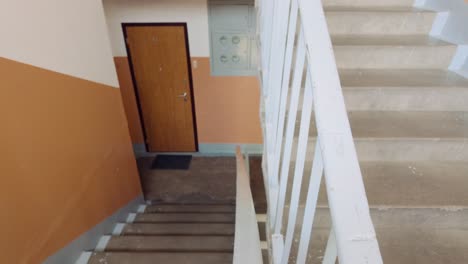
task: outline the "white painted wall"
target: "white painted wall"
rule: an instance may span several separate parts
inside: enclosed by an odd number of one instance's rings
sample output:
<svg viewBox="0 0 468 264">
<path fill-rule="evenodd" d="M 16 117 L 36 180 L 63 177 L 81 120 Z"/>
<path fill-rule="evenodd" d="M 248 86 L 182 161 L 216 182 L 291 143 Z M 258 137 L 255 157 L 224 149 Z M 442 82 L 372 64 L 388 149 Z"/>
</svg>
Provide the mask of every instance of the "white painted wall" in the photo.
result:
<svg viewBox="0 0 468 264">
<path fill-rule="evenodd" d="M 432 30 L 431 35 L 459 45 L 457 52 L 450 67 L 451 70 L 458 72 L 468 78 L 468 3 L 463 0 L 416 0 L 415 3 L 416 6 L 440 12 L 437 17 Z"/>
<path fill-rule="evenodd" d="M 121 24 L 125 22 L 129 23 L 132 22 L 160 22 L 186 22 L 188 26 L 189 43 L 191 56 L 198 57 L 209 57 L 209 39 L 208 16 L 208 9 L 207 0 L 104 0 L 104 7 L 114 56 L 127 56 L 125 46 Z"/>
<path fill-rule="evenodd" d="M 101 1 L 93 0 L 43 0 L 39 1 L 23 0 L 0 0 L 0 56 L 9 59 L 77 77 L 117 87 L 118 83 L 112 57 L 102 5 Z"/>
<path fill-rule="evenodd" d="M 457 44 L 468 44 L 468 30 L 466 26 L 468 23 L 468 3 L 463 0 L 423 0 L 421 1 L 416 1 L 416 4 L 425 8 L 441 12 L 448 12 L 448 15 L 442 29 L 440 33 L 443 38 Z"/>
</svg>

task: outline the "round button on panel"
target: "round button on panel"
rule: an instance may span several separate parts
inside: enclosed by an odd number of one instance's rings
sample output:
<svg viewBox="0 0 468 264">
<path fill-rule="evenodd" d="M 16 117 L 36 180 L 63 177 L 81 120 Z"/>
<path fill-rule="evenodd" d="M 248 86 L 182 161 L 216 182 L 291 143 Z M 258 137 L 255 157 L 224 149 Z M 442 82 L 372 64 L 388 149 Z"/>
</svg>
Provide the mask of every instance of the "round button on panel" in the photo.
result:
<svg viewBox="0 0 468 264">
<path fill-rule="evenodd" d="M 240 37 L 239 36 L 236 36 L 232 37 L 232 43 L 235 44 L 239 44 L 240 42 Z"/>
<path fill-rule="evenodd" d="M 232 61 L 236 63 L 238 63 L 240 60 L 240 56 L 237 55 L 233 55 L 232 57 Z"/>
<path fill-rule="evenodd" d="M 220 61 L 223 63 L 227 63 L 228 61 L 228 57 L 225 55 L 223 55 L 220 57 Z"/>
<path fill-rule="evenodd" d="M 228 41 L 228 38 L 226 36 L 222 36 L 222 38 L 221 36 L 219 40 L 220 44 L 222 44 L 224 46 L 226 46 Z"/>
</svg>

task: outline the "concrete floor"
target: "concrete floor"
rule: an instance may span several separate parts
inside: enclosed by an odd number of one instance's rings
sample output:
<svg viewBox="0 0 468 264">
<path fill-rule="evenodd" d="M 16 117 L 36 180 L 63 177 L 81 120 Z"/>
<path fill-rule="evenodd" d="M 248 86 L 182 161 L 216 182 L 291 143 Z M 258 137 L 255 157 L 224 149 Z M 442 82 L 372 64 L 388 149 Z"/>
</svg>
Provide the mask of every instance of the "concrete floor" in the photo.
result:
<svg viewBox="0 0 468 264">
<path fill-rule="evenodd" d="M 149 201 L 167 203 L 223 203 L 234 204 L 236 195 L 236 161 L 234 157 L 193 157 L 189 170 L 153 170 L 150 168 L 153 161 L 154 157 L 146 157 L 137 159 L 137 161 L 142 183 L 145 199 Z"/>
</svg>

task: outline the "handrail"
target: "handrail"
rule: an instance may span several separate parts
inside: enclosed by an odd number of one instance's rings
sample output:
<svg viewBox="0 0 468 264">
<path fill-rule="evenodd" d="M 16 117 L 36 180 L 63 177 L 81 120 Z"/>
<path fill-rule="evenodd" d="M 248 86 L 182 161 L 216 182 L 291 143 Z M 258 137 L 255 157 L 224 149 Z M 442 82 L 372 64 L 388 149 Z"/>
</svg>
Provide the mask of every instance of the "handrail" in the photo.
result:
<svg viewBox="0 0 468 264">
<path fill-rule="evenodd" d="M 336 257 L 344 264 L 371 263 L 376 264 L 383 263 L 370 214 L 362 177 L 345 105 L 332 45 L 321 0 L 257 0 L 260 43 L 262 96 L 265 114 L 263 130 L 265 147 L 264 160 L 264 177 L 266 177 L 270 229 L 273 263 L 288 264 L 293 241 L 298 239 L 295 231 L 301 195 L 301 187 L 305 177 L 310 177 L 301 231 L 296 263 L 305 263 L 308 249 L 312 236 L 313 226 L 319 191 L 323 174 L 326 180 L 326 187 L 332 222 L 332 226 L 323 263 L 335 263 Z M 312 115 L 314 115 L 317 128 L 317 136 L 314 141 L 309 139 Z M 312 151 L 312 170 L 310 175 L 304 175 L 306 162 Z M 299 136 L 295 137 L 296 116 L 300 116 Z M 292 179 L 292 190 L 287 194 L 287 185 Z M 302 109 L 297 108 L 302 94 Z M 289 210 L 284 210 L 288 195 Z M 293 161 L 294 171 L 288 171 Z M 284 216 L 288 218 L 284 228 Z"/>
<path fill-rule="evenodd" d="M 236 150 L 237 177 L 236 188 L 236 206 L 235 229 L 234 249 L 233 264 L 263 264 L 261 248 L 258 225 L 256 217 L 250 185 L 250 181 L 245 162 L 239 146 L 238 146 Z"/>
</svg>

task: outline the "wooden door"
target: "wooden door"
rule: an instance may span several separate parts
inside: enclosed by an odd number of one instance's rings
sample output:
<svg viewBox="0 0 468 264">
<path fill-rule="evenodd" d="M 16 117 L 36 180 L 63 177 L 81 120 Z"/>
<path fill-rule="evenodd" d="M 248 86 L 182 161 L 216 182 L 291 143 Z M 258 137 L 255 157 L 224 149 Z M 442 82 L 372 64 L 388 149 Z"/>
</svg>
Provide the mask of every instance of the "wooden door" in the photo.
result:
<svg viewBox="0 0 468 264">
<path fill-rule="evenodd" d="M 197 150 L 197 145 L 192 88 L 186 26 L 185 24 L 167 25 L 123 25 L 132 72 L 144 128 L 146 144 L 149 151 L 154 152 L 185 152 Z"/>
</svg>

